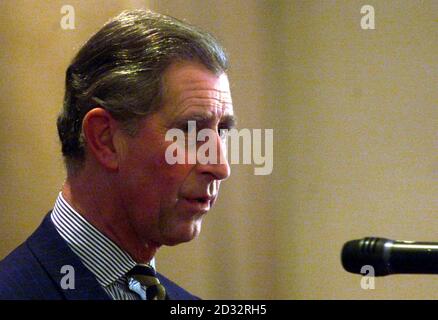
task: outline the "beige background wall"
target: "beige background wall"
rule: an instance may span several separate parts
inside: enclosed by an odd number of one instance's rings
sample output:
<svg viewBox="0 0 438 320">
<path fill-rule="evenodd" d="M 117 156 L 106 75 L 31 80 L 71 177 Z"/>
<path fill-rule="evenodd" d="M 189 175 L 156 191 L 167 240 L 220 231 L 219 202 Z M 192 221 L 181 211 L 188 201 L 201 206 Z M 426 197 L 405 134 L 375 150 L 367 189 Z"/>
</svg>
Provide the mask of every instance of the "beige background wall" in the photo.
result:
<svg viewBox="0 0 438 320">
<path fill-rule="evenodd" d="M 344 241 L 370 235 L 400 239 L 437 241 L 438 116 L 437 103 L 438 1 L 278 1 L 227 0 L 223 1 L 24 1 L 0 0 L 0 259 L 25 239 L 37 226 L 46 212 L 51 208 L 64 179 L 64 173 L 56 131 L 55 120 L 62 102 L 65 69 L 80 45 L 108 19 L 125 8 L 146 7 L 190 21 L 214 33 L 228 49 L 232 64 L 230 73 L 235 109 L 240 119 L 240 128 L 274 128 L 274 170 L 270 176 L 254 176 L 252 165 L 233 165 L 231 178 L 225 183 L 217 207 L 205 218 L 201 237 L 190 243 L 160 250 L 157 261 L 158 269 L 194 293 L 206 298 L 259 299 L 315 299 L 438 298 L 437 276 L 393 276 L 377 279 L 375 290 L 361 290 L 360 277 L 343 272 L 339 259 L 340 250 Z M 360 7 L 365 4 L 373 5 L 376 12 L 376 30 L 360 29 Z M 61 6 L 71 4 L 76 10 L 76 30 L 64 30 L 60 28 Z"/>
</svg>

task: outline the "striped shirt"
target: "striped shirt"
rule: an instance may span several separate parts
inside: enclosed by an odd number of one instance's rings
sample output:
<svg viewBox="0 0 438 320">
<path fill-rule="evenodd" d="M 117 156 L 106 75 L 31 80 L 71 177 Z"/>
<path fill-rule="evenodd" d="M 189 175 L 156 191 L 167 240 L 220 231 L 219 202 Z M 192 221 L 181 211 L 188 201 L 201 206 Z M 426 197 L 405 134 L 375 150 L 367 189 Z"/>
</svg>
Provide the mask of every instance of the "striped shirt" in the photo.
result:
<svg viewBox="0 0 438 320">
<path fill-rule="evenodd" d="M 82 262 L 94 275 L 99 283 L 107 294 L 115 300 L 133 300 L 146 299 L 146 294 L 144 289 L 135 279 L 126 277 L 126 273 L 132 269 L 136 264 L 129 254 L 119 247 L 112 241 L 92 225 L 69 205 L 60 192 L 57 199 L 53 210 L 51 214 L 51 218 L 58 232 L 75 254 L 79 257 Z M 150 264 L 155 268 L 154 259 Z"/>
</svg>

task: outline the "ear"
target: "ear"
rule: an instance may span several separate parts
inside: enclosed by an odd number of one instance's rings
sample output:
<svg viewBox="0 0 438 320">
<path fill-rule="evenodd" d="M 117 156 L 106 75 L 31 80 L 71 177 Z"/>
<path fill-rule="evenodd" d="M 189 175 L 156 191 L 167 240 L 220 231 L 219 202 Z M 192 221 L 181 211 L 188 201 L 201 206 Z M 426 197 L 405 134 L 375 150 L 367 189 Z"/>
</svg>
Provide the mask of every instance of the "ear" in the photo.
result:
<svg viewBox="0 0 438 320">
<path fill-rule="evenodd" d="M 96 160 L 100 164 L 105 168 L 109 170 L 117 170 L 119 165 L 117 150 L 114 143 L 114 139 L 119 126 L 117 121 L 113 118 L 109 112 L 102 108 L 94 108 L 87 113 L 84 118 L 82 124 L 83 133 L 88 151 Z"/>
</svg>

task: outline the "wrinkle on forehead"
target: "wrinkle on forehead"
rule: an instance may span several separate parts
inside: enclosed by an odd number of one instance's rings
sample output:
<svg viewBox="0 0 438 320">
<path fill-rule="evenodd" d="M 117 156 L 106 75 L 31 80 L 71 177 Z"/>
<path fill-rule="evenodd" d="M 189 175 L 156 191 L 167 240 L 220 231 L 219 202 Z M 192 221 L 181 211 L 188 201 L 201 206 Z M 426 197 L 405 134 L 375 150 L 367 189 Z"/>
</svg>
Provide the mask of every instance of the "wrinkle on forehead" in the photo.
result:
<svg viewBox="0 0 438 320">
<path fill-rule="evenodd" d="M 179 98 L 183 103 L 186 99 L 190 98 L 209 99 L 216 100 L 220 103 L 225 104 L 231 104 L 232 102 L 231 95 L 229 91 L 224 91 L 216 89 L 210 89 L 206 88 L 208 89 L 186 89 L 186 91 L 183 91 Z"/>
<path fill-rule="evenodd" d="M 181 110 L 185 109 L 191 106 L 208 107 L 212 107 L 223 110 L 223 111 L 227 109 L 232 110 L 232 101 L 230 93 L 228 92 L 216 90 L 207 90 L 198 90 L 189 92 L 185 92 L 181 95 L 176 103 L 181 107 Z"/>
<path fill-rule="evenodd" d="M 218 76 L 199 64 L 188 63 L 174 66 L 174 68 L 170 67 L 165 77 L 165 94 L 166 98 L 165 105 L 166 113 L 171 116 L 174 117 L 186 112 L 187 109 L 197 109 L 202 108 L 212 112 L 220 117 L 225 113 L 229 114 L 233 113 L 232 101 L 227 74 L 224 73 Z"/>
<path fill-rule="evenodd" d="M 222 74 L 222 75 L 218 77 L 214 77 L 215 79 L 214 84 L 211 78 L 203 80 L 190 81 L 190 78 L 181 79 L 175 86 L 179 95 L 177 99 L 181 101 L 186 99 L 189 97 L 193 97 L 208 98 L 217 100 L 224 103 L 231 103 L 232 101 L 228 81 L 226 74 Z M 167 91 L 171 94 L 173 93 Z"/>
<path fill-rule="evenodd" d="M 216 117 L 220 117 L 224 114 L 233 114 L 233 109 L 231 101 L 226 102 L 219 98 L 214 97 L 188 96 L 187 98 L 179 101 L 175 106 L 171 112 L 172 116 L 177 116 L 191 111 L 196 112 L 201 112 L 210 114 L 214 114 Z"/>
</svg>

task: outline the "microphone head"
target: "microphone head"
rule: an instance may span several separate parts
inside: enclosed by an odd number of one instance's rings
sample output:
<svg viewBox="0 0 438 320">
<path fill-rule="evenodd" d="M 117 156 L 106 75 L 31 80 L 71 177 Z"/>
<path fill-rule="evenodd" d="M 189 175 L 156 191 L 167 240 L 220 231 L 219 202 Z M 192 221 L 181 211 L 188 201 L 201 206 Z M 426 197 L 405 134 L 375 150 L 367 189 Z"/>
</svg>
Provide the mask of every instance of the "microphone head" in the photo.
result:
<svg viewBox="0 0 438 320">
<path fill-rule="evenodd" d="M 349 241 L 343 245 L 341 256 L 341 261 L 344 269 L 349 272 L 357 274 L 365 274 L 365 272 L 362 268 L 367 265 L 374 267 L 374 276 L 381 276 L 391 274 L 386 257 L 385 243 L 393 241 L 384 238 L 368 237 L 362 239 Z"/>
</svg>

